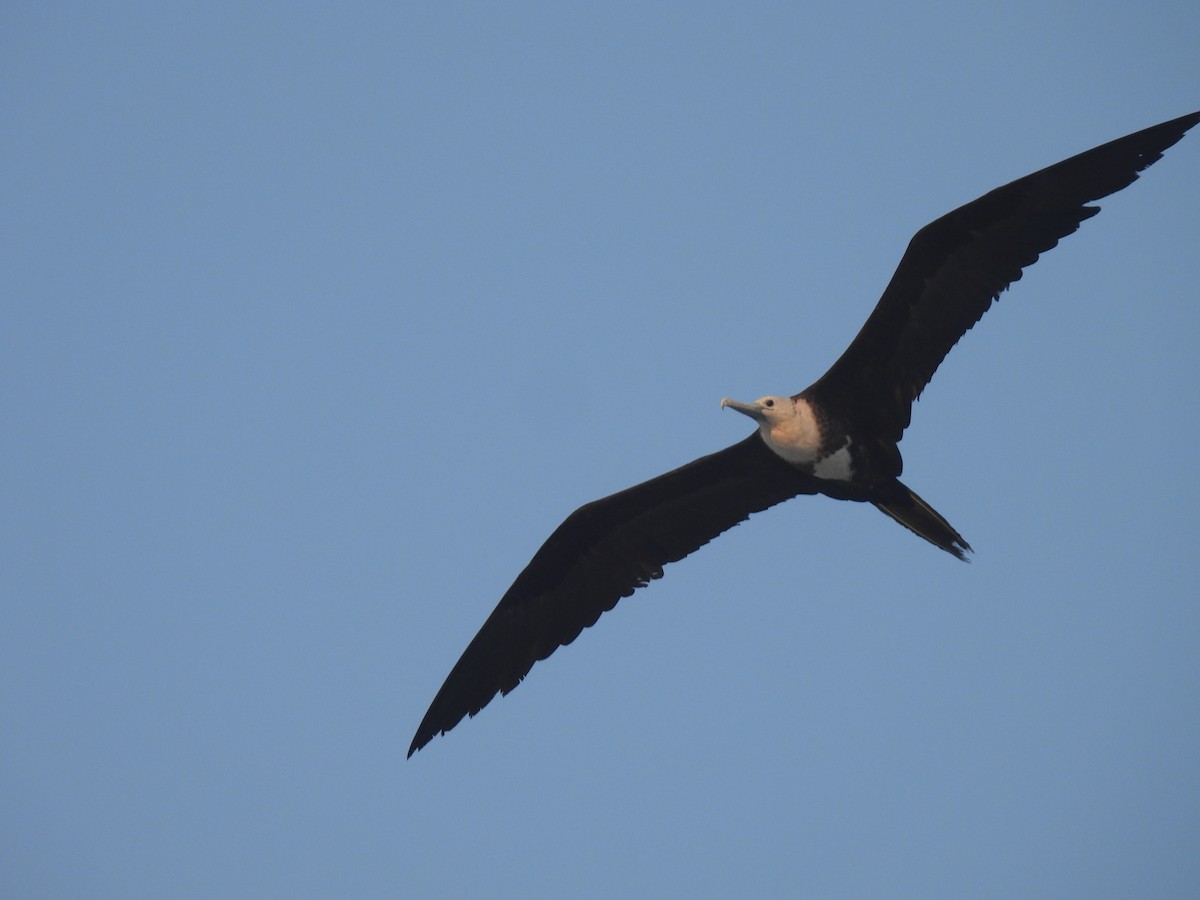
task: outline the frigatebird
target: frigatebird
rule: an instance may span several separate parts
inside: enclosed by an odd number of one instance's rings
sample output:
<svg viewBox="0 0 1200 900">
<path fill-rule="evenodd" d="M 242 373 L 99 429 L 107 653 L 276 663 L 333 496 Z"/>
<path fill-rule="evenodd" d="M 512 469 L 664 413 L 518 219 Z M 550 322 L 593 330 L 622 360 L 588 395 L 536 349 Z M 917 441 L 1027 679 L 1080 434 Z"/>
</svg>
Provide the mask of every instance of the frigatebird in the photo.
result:
<svg viewBox="0 0 1200 900">
<path fill-rule="evenodd" d="M 1100 210 L 1088 204 L 1127 187 L 1200 120 L 1198 111 L 1123 137 L 1002 186 L 930 223 L 915 234 L 873 312 L 844 353 L 820 379 L 797 395 L 764 397 L 752 403 L 720 402 L 756 420 L 757 431 L 738 443 L 638 485 L 578 508 L 554 531 L 515 580 L 445 680 L 415 734 L 408 756 L 519 684 L 534 664 L 573 640 L 620 600 L 663 575 L 663 566 L 680 560 L 749 516 L 797 495 L 809 494 L 870 503 L 935 546 L 962 560 L 972 548 L 947 520 L 899 480 L 903 464 L 898 444 L 911 420 L 911 407 L 949 351 L 1027 267 Z"/>
</svg>

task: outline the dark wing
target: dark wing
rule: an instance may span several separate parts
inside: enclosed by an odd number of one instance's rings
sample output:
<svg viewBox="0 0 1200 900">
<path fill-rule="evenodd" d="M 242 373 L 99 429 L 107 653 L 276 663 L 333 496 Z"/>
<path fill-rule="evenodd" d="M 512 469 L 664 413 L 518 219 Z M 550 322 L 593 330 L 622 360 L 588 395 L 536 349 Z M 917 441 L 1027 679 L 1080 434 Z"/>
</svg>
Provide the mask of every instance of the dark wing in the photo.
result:
<svg viewBox="0 0 1200 900">
<path fill-rule="evenodd" d="M 999 188 L 923 227 L 913 238 L 879 303 L 847 350 L 820 380 L 805 392 L 826 408 L 879 436 L 898 442 L 910 421 L 912 405 L 954 344 L 978 321 L 1005 288 L 1020 278 L 1023 270 L 1100 209 L 1086 204 L 1127 187 L 1200 119 L 1200 113 L 1193 113 L 1107 143 Z"/>
<path fill-rule="evenodd" d="M 498 693 L 506 694 L 517 686 L 535 663 L 570 642 L 620 600 L 663 575 L 663 565 L 680 560 L 756 512 L 802 493 L 816 493 L 815 481 L 781 460 L 755 433 L 743 441 L 646 482 L 577 509 L 552 533 L 498 604 L 448 676 L 416 732 L 408 756 L 439 734 L 452 729 L 465 715 L 474 715 Z"/>
</svg>

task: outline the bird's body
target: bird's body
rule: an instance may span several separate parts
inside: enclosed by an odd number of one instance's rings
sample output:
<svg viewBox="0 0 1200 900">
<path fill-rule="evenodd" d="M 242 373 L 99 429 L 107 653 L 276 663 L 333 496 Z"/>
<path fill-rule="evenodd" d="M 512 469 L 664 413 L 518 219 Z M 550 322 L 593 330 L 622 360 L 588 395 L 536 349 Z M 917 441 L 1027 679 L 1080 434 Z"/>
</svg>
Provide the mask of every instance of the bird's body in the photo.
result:
<svg viewBox="0 0 1200 900">
<path fill-rule="evenodd" d="M 1195 113 L 1123 137 L 996 189 L 923 227 L 913 238 L 887 288 L 856 338 L 828 371 L 810 387 L 792 396 L 766 396 L 753 403 L 721 402 L 755 419 L 759 428 L 744 440 L 658 477 L 579 508 L 554 531 L 510 587 L 446 679 L 417 730 L 409 755 L 520 682 L 536 662 L 571 641 L 619 601 L 663 574 L 663 565 L 678 561 L 754 513 L 801 494 L 822 494 L 838 499 L 868 502 L 934 545 L 962 560 L 971 547 L 946 520 L 899 480 L 903 466 L 898 444 L 910 421 L 912 406 L 948 352 L 1025 268 L 1100 209 L 1086 204 L 1124 188 L 1200 120 Z"/>
<path fill-rule="evenodd" d="M 740 411 L 759 423 L 759 436 L 769 450 L 812 481 L 813 491 L 836 499 L 868 501 L 915 533 L 960 559 L 971 549 L 958 532 L 924 501 L 899 481 L 903 461 L 896 443 L 870 435 L 852 433 L 848 426 L 808 396 L 807 390 L 792 397 L 768 396 L 749 404 L 724 398 L 720 405 Z"/>
</svg>

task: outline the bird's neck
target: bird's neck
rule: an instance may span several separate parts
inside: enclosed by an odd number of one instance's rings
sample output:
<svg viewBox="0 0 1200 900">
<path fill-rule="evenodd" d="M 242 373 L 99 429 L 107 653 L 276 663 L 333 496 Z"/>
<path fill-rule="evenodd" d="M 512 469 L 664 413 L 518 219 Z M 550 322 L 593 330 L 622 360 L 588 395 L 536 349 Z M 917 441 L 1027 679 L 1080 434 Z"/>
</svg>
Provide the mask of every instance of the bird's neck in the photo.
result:
<svg viewBox="0 0 1200 900">
<path fill-rule="evenodd" d="M 821 456 L 823 436 L 816 414 L 809 402 L 803 398 L 795 398 L 792 415 L 780 418 L 775 421 L 765 421 L 760 426 L 760 432 L 764 440 L 773 451 L 789 462 L 800 465 L 813 465 Z"/>
</svg>

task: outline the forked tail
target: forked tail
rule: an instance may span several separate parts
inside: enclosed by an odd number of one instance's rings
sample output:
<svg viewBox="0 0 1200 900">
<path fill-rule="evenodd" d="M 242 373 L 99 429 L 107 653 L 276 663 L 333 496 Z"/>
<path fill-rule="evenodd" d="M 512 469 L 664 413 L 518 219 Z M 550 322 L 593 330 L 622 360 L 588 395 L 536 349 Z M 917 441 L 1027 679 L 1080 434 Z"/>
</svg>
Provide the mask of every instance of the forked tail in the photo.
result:
<svg viewBox="0 0 1200 900">
<path fill-rule="evenodd" d="M 972 548 L 946 520 L 918 495 L 897 480 L 895 497 L 886 501 L 873 501 L 877 508 L 924 539 L 960 559 L 966 561 L 966 555 Z"/>
</svg>

